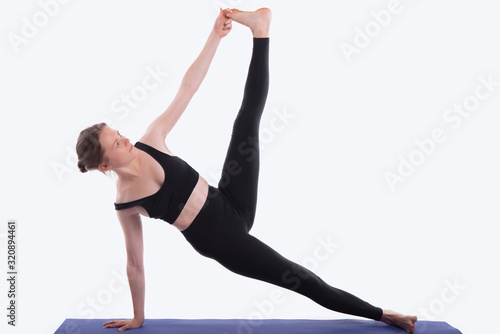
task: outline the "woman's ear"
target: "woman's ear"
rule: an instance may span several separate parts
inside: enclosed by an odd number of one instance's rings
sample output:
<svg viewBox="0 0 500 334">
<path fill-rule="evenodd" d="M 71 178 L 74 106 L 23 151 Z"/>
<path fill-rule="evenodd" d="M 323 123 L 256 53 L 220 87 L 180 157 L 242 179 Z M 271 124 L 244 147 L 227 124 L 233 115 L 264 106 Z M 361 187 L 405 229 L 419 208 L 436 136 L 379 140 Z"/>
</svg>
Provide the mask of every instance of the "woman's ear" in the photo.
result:
<svg viewBox="0 0 500 334">
<path fill-rule="evenodd" d="M 102 164 L 99 164 L 98 168 L 101 172 L 105 172 L 111 170 L 112 168 L 113 167 L 109 164 L 105 163 L 100 163 Z"/>
</svg>

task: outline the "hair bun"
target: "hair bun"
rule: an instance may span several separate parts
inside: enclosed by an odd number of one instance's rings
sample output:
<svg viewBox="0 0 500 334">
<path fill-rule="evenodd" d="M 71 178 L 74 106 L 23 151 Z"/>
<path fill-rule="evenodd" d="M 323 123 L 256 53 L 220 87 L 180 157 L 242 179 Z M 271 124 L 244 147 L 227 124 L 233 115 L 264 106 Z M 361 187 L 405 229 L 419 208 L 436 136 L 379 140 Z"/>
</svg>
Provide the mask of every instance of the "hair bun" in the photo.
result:
<svg viewBox="0 0 500 334">
<path fill-rule="evenodd" d="M 80 169 L 81 173 L 85 173 L 89 170 L 87 170 L 85 164 L 83 162 L 79 161 L 78 164 L 78 168 Z"/>
<path fill-rule="evenodd" d="M 99 166 L 104 160 L 104 152 L 100 142 L 100 137 L 103 131 L 103 129 L 107 127 L 107 123 L 97 123 L 81 131 L 78 137 L 75 149 L 77 154 L 77 165 L 81 173 L 85 173 L 93 170 L 97 170 Z"/>
</svg>

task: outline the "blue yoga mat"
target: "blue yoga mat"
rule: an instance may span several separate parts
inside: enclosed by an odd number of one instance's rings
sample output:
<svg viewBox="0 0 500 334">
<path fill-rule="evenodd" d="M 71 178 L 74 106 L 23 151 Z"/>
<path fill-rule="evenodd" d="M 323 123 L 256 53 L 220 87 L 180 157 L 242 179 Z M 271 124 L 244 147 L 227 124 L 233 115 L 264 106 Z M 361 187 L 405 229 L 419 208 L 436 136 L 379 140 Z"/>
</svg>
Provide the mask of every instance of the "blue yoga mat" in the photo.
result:
<svg viewBox="0 0 500 334">
<path fill-rule="evenodd" d="M 141 328 L 124 332 L 134 334 L 213 334 L 304 334 L 308 333 L 315 334 L 386 334 L 395 333 L 402 334 L 407 332 L 380 322 L 368 320 L 282 320 L 275 319 L 257 320 L 233 319 L 198 319 L 194 320 L 166 319 L 146 319 Z M 113 319 L 78 319 L 68 318 L 61 325 L 54 334 L 77 334 L 116 333 L 118 328 L 111 328 L 103 329 L 102 324 Z M 460 334 L 462 333 L 445 322 L 433 321 L 417 321 L 415 334 Z"/>
</svg>

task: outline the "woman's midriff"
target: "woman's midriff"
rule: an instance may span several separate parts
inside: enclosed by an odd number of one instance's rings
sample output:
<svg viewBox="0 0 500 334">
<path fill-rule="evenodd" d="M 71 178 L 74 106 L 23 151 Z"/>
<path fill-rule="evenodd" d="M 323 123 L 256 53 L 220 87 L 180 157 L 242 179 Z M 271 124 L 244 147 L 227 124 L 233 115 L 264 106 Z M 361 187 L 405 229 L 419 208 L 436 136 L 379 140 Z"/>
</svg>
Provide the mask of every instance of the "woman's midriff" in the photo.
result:
<svg viewBox="0 0 500 334">
<path fill-rule="evenodd" d="M 205 203 L 208 195 L 209 186 L 207 181 L 200 175 L 197 183 L 181 212 L 175 221 L 172 225 L 179 229 L 181 231 L 187 229 L 196 217 Z"/>
</svg>

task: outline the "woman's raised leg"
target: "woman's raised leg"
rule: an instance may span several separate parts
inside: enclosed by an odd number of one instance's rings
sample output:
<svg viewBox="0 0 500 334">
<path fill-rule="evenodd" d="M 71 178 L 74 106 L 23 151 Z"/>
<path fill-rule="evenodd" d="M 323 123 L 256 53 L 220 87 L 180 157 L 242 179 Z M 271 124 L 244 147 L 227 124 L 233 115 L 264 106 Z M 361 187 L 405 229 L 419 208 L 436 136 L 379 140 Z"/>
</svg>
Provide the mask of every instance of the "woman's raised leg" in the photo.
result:
<svg viewBox="0 0 500 334">
<path fill-rule="evenodd" d="M 271 13 L 266 7 L 253 12 L 234 10 L 224 10 L 227 17 L 250 28 L 253 34 L 253 51 L 244 93 L 242 105 L 234 123 L 232 135 L 227 154 L 223 167 L 223 174 L 218 186 L 247 220 L 246 232 L 248 232 L 252 226 L 255 215 L 259 167 L 259 140 L 258 135 L 260 120 L 266 100 L 269 84 L 268 56 L 269 52 L 269 33 Z M 294 291 L 310 298 L 323 306 L 332 310 L 382 321 L 390 325 L 402 328 L 412 334 L 417 320 L 416 316 L 409 316 L 376 307 L 347 292 L 330 286 L 309 270 L 288 260 L 256 238 L 246 233 L 236 233 L 231 235 L 232 245 L 228 244 L 223 256 L 216 258 L 220 263 L 230 270 L 241 275 L 265 281 Z"/>
<path fill-rule="evenodd" d="M 269 84 L 269 29 L 271 17 L 270 9 L 263 8 L 253 12 L 245 12 L 234 10 L 232 12 L 226 11 L 226 15 L 236 22 L 246 25 L 253 31 L 253 49 L 244 91 L 242 104 L 234 123 L 230 142 L 223 166 L 222 175 L 218 187 L 230 200 L 235 207 L 245 219 L 247 232 L 251 229 L 255 215 L 257 199 L 260 157 L 259 148 L 259 125 L 267 97 Z"/>
</svg>

